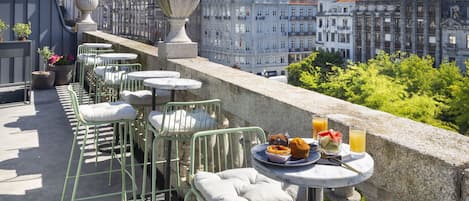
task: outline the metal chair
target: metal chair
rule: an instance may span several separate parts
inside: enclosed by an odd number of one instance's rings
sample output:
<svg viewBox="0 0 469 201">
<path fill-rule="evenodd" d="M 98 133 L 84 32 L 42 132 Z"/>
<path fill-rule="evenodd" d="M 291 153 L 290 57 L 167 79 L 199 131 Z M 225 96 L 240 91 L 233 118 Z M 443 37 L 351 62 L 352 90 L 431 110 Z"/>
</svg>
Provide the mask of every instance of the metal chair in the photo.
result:
<svg viewBox="0 0 469 201">
<path fill-rule="evenodd" d="M 126 64 L 118 64 L 110 63 L 106 61 L 103 61 L 103 64 L 95 67 L 94 72 L 94 76 L 96 79 L 95 102 L 97 103 L 101 102 L 103 97 L 107 98 L 108 101 L 117 101 L 119 98 L 119 93 L 122 81 L 127 79 L 125 74 L 131 72 L 138 71 L 142 71 L 142 65 L 138 63 Z"/>
<path fill-rule="evenodd" d="M 245 127 L 241 128 L 235 128 L 206 131 L 196 132 L 192 137 L 190 147 L 190 159 L 189 182 L 191 189 L 185 196 L 184 200 L 188 201 L 192 194 L 199 201 L 206 200 L 199 191 L 194 184 L 194 177 L 196 173 L 201 171 L 214 173 L 237 168 L 245 168 L 250 167 L 250 150 L 253 145 L 258 144 L 262 144 L 266 142 L 264 131 L 258 127 Z"/>
<path fill-rule="evenodd" d="M 101 61 L 98 57 L 99 54 L 104 53 L 109 53 L 114 51 L 113 49 L 101 47 L 94 47 L 89 45 L 89 43 L 87 44 L 82 44 L 78 46 L 77 51 L 77 59 L 76 61 L 80 71 L 79 74 L 79 80 L 78 80 L 80 88 L 78 92 L 79 92 L 80 103 L 83 103 L 83 91 L 81 90 L 85 90 L 85 79 L 87 72 L 89 72 L 90 67 L 94 67 L 96 65 L 101 63 Z M 93 87 L 89 86 L 88 94 L 89 93 L 90 93 Z M 88 83 L 90 85 L 92 85 L 89 78 Z M 75 70 L 75 74 L 77 73 Z M 76 75 L 74 75 L 75 79 Z"/>
<path fill-rule="evenodd" d="M 71 99 L 73 111 L 77 119 L 77 124 L 74 136 L 69 159 L 67 167 L 64 185 L 61 200 L 64 200 L 68 179 L 75 178 L 71 199 L 72 201 L 76 200 L 76 193 L 78 186 L 80 177 L 101 174 L 109 174 L 109 186 L 111 182 L 111 173 L 117 171 L 112 169 L 112 161 L 115 157 L 114 150 L 114 146 L 115 139 L 112 140 L 111 155 L 109 170 L 101 172 L 93 173 L 81 174 L 81 171 L 86 142 L 88 138 L 89 127 L 102 125 L 113 124 L 117 125 L 120 139 L 123 140 L 120 147 L 121 161 L 122 188 L 121 192 L 103 194 L 92 196 L 85 198 L 80 198 L 80 200 L 87 199 L 93 199 L 121 194 L 122 200 L 126 200 L 127 195 L 126 184 L 126 174 L 130 175 L 132 182 L 132 193 L 135 198 L 136 196 L 136 192 L 133 145 L 133 133 L 130 127 L 136 116 L 136 112 L 131 105 L 121 102 L 105 103 L 86 105 L 79 105 L 77 96 L 71 85 L 69 85 L 68 89 Z M 73 158 L 73 154 L 77 140 L 78 131 L 81 125 L 85 126 L 84 142 L 82 144 L 79 161 L 76 173 L 76 176 L 70 176 L 71 165 Z M 128 137 L 129 135 L 131 148 L 131 173 L 128 173 L 126 169 L 125 145 Z M 96 138 L 99 133 L 96 132 L 94 134 Z M 119 128 L 123 125 L 123 129 Z M 96 147 L 96 139 L 95 141 L 95 149 Z"/>
<path fill-rule="evenodd" d="M 222 118 L 221 113 L 222 111 L 220 99 L 190 102 L 170 102 L 165 105 L 162 113 L 153 110 L 149 115 L 147 125 L 145 131 L 145 139 L 148 139 L 148 132 L 152 132 L 154 136 L 152 148 L 152 182 L 152 200 L 156 200 L 156 164 L 166 164 L 165 175 L 165 185 L 166 189 L 159 190 L 158 193 L 166 193 L 166 200 L 170 200 L 172 188 L 170 184 L 170 170 L 171 162 L 176 162 L 177 183 L 175 187 L 180 188 L 180 158 L 188 160 L 188 155 L 179 155 L 179 143 L 188 142 L 194 133 L 200 131 L 218 129 L 222 124 Z M 166 151 L 165 155 L 166 159 L 162 161 L 157 161 L 157 148 L 156 146 L 159 141 L 167 143 Z M 146 140 L 145 147 L 144 161 L 148 161 L 148 144 L 149 140 Z M 175 158 L 171 159 L 171 148 L 172 142 L 175 142 Z M 145 196 L 145 178 L 142 185 L 142 196 Z M 144 179 L 146 175 L 146 163 L 143 170 Z"/>
</svg>

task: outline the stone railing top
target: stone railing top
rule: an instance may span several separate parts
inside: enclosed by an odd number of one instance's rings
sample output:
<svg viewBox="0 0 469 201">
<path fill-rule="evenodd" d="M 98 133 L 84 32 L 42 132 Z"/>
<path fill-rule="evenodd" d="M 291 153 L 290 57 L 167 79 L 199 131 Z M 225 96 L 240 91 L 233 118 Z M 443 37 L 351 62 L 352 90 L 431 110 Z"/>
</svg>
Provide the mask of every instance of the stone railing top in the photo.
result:
<svg viewBox="0 0 469 201">
<path fill-rule="evenodd" d="M 265 97 L 270 98 L 315 114 L 327 116 L 330 120 L 341 123 L 345 125 L 354 125 L 360 127 L 365 128 L 369 134 L 376 135 L 389 141 L 419 152 L 426 155 L 430 155 L 438 159 L 457 166 L 469 166 L 469 155 L 463 153 L 469 153 L 469 137 L 464 136 L 457 133 L 434 127 L 427 124 L 417 122 L 372 109 L 318 93 L 268 79 L 235 69 L 219 64 L 211 62 L 204 58 L 199 58 L 192 59 L 173 59 L 169 61 L 211 76 L 234 85 L 251 91 Z"/>
<path fill-rule="evenodd" d="M 209 76 L 237 87 L 250 91 L 268 99 L 272 99 L 310 113 L 327 116 L 332 121 L 345 125 L 354 125 L 360 127 L 365 128 L 370 135 L 374 135 L 387 141 L 415 151 L 460 168 L 469 168 L 469 147 L 469 138 L 460 134 L 392 115 L 388 113 L 370 109 L 366 107 L 354 104 L 318 93 L 272 80 L 215 63 L 209 61 L 205 58 L 198 57 L 193 59 L 170 59 L 168 62 L 179 65 Z M 134 49 L 140 53 L 141 52 L 157 57 L 157 48 L 152 46 L 100 32 L 88 32 L 87 34 Z M 185 77 L 182 73 L 180 77 Z"/>
<path fill-rule="evenodd" d="M 114 44 L 113 48 L 116 48 L 116 44 L 118 46 L 123 46 L 130 49 L 138 50 L 138 53 L 152 55 L 157 56 L 157 48 L 151 45 L 150 45 L 136 41 L 129 39 L 124 38 L 114 35 L 106 33 L 99 31 L 92 31 L 90 32 L 84 32 L 88 35 L 90 35 L 99 38 L 105 38 L 109 43 Z"/>
</svg>

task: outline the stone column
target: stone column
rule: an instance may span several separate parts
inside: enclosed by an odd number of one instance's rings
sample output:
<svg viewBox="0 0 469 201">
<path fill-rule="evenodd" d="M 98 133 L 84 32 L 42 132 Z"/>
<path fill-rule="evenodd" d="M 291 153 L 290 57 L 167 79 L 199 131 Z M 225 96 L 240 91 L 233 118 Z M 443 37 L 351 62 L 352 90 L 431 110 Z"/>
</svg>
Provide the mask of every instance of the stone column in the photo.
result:
<svg viewBox="0 0 469 201">
<path fill-rule="evenodd" d="M 82 40 L 83 32 L 90 31 L 96 31 L 97 29 L 97 25 L 91 17 L 91 13 L 97 8 L 99 1 L 97 0 L 75 0 L 75 4 L 77 8 L 81 11 L 81 16 L 80 21 L 76 23 L 75 30 L 77 33 L 77 44 L 81 44 Z"/>
<path fill-rule="evenodd" d="M 414 0 L 412 2 L 412 28 L 411 43 L 412 53 L 417 53 L 417 37 L 416 39 L 417 31 L 417 2 L 418 1 Z"/>
<path fill-rule="evenodd" d="M 400 49 L 401 51 L 405 51 L 406 49 L 406 12 L 406 0 L 401 0 L 400 3 L 400 25 L 399 23 L 400 31 L 400 42 L 401 46 Z"/>
<path fill-rule="evenodd" d="M 371 23 L 370 40 L 370 57 L 373 58 L 375 57 L 376 49 L 376 38 L 375 40 L 376 29 L 375 31 L 376 22 L 375 18 L 376 14 L 374 12 L 376 11 L 372 11 L 371 14 L 371 20 L 370 25 Z"/>
<path fill-rule="evenodd" d="M 428 55 L 429 41 L 429 20 L 429 8 L 428 1 L 424 1 L 424 42 L 423 40 L 424 46 L 423 55 Z"/>
<path fill-rule="evenodd" d="M 384 24 L 385 24 L 384 20 L 385 16 L 383 12 L 382 11 L 379 15 L 380 19 L 380 48 L 381 50 L 385 50 L 385 39 Z"/>
<path fill-rule="evenodd" d="M 362 46 L 361 53 L 361 60 L 362 62 L 366 62 L 367 58 L 366 57 L 366 33 L 365 26 L 366 28 L 365 19 L 366 12 L 364 12 L 361 17 L 361 48 Z"/>
<path fill-rule="evenodd" d="M 196 8 L 200 1 L 201 0 L 158 0 L 160 7 L 165 15 L 169 18 L 168 20 L 170 24 L 170 31 L 165 40 L 164 43 L 159 43 L 158 48 L 158 56 L 161 58 L 171 59 L 172 58 L 193 58 L 197 57 L 197 43 L 192 42 L 190 38 L 186 35 L 185 25 L 188 18 Z"/>
<path fill-rule="evenodd" d="M 391 26 L 390 29 L 391 34 L 390 49 L 390 53 L 391 53 L 395 52 L 396 36 L 395 24 L 394 11 L 391 11 L 390 14 L 391 21 L 390 26 Z"/>
<path fill-rule="evenodd" d="M 441 6 L 441 0 L 438 0 L 435 4 L 435 13 L 436 33 L 435 38 L 436 36 L 436 40 L 435 59 L 435 65 L 438 67 L 441 61 L 441 36 L 440 31 L 441 9 L 440 4 Z"/>
</svg>

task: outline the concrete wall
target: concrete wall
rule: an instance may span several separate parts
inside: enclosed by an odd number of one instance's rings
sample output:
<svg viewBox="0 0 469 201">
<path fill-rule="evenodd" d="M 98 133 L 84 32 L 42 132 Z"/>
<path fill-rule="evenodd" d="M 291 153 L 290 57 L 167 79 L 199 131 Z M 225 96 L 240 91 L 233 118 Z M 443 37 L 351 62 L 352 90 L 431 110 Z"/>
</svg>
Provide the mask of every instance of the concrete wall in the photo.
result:
<svg viewBox="0 0 469 201">
<path fill-rule="evenodd" d="M 182 77 L 196 79 L 203 82 L 203 88 L 177 96 L 194 99 L 201 99 L 220 98 L 223 102 L 223 107 L 232 126 L 257 125 L 271 133 L 288 131 L 292 136 L 310 137 L 311 129 L 311 114 L 317 114 L 329 117 L 331 127 L 340 130 L 346 134 L 348 126 L 353 125 L 364 128 L 368 131 L 367 144 L 367 150 L 375 159 L 375 172 L 371 179 L 358 187 L 366 194 L 368 200 L 377 200 L 381 201 L 390 200 L 408 201 L 427 200 L 462 200 L 467 201 L 469 197 L 469 181 L 468 177 L 469 159 L 469 138 L 459 134 L 388 114 L 317 93 L 267 79 L 211 62 L 204 58 L 184 59 L 179 59 L 157 62 L 157 48 L 97 32 L 85 33 L 85 41 L 90 42 L 104 41 L 112 43 L 121 43 L 117 46 L 122 50 L 135 52 L 141 55 L 142 62 L 148 64 L 148 69 L 164 69 L 180 71 Z M 349 141 L 346 135 L 344 141 Z"/>
</svg>

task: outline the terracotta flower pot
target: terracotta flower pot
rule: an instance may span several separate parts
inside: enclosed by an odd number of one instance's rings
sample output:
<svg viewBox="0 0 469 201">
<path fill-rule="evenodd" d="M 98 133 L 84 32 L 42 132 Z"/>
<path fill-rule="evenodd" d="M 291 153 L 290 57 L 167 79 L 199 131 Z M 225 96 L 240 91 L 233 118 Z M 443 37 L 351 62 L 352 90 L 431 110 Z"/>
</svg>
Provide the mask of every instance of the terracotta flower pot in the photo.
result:
<svg viewBox="0 0 469 201">
<path fill-rule="evenodd" d="M 21 36 L 16 39 L 19 41 L 26 41 L 27 39 L 27 37 L 25 37 Z"/>
<path fill-rule="evenodd" d="M 32 72 L 32 79 L 31 88 L 34 89 L 50 89 L 54 87 L 55 77 L 55 72 L 51 71 L 36 71 Z"/>
<path fill-rule="evenodd" d="M 69 84 L 72 80 L 72 76 L 75 65 L 73 64 L 69 64 L 71 65 L 54 65 L 49 67 L 50 70 L 55 72 L 55 84 L 56 86 L 61 85 L 65 85 Z"/>
</svg>

